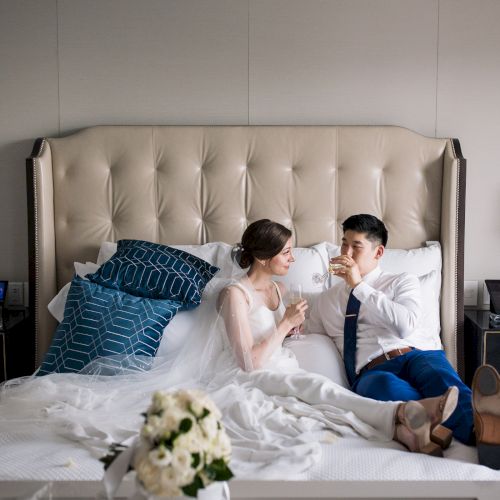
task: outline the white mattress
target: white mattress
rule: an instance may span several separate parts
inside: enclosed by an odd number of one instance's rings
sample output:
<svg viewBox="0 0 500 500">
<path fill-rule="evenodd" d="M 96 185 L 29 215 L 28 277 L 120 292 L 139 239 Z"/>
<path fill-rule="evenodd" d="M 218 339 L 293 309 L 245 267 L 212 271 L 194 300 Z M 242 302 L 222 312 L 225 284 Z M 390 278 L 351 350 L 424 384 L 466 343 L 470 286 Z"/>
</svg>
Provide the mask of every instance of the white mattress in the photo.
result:
<svg viewBox="0 0 500 500">
<path fill-rule="evenodd" d="M 331 444 L 322 443 L 322 458 L 320 462 L 304 473 L 293 477 L 283 477 L 287 480 L 331 480 L 376 481 L 392 480 L 403 481 L 421 480 L 440 481 L 498 481 L 500 494 L 500 472 L 477 464 L 477 456 L 475 447 L 467 447 L 454 440 L 450 448 L 445 451 L 445 459 L 402 451 L 402 447 L 394 442 L 387 443 L 373 442 L 357 437 L 335 438 Z M 48 434 L 36 435 L 13 431 L 0 437 L 0 481 L 22 480 L 41 481 L 101 481 L 104 465 L 83 446 L 58 436 Z"/>
</svg>

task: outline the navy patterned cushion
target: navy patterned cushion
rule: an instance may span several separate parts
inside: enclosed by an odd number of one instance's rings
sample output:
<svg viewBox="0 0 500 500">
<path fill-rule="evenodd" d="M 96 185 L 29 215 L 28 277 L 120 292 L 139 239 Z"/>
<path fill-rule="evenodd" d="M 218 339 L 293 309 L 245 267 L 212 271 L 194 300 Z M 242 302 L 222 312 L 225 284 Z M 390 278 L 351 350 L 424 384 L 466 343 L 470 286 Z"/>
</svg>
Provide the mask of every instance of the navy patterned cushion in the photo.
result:
<svg viewBox="0 0 500 500">
<path fill-rule="evenodd" d="M 52 343 L 37 374 L 42 375 L 54 372 L 79 372 L 95 358 L 116 356 L 124 366 L 134 365 L 134 359 L 138 356 L 154 356 L 159 346 L 164 329 L 182 306 L 182 303 L 165 300 L 157 300 L 134 296 L 117 290 L 106 288 L 75 275 L 72 281 L 68 295 L 64 313 L 64 318 L 56 330 Z"/>
<path fill-rule="evenodd" d="M 186 308 L 194 307 L 200 303 L 202 294 L 206 285 L 219 269 L 198 257 L 181 250 L 155 243 L 138 240 L 119 240 L 117 247 L 117 252 L 99 268 L 96 273 L 87 275 L 88 279 L 103 286 L 120 290 L 134 295 L 158 299 L 166 299 L 183 302 Z"/>
</svg>

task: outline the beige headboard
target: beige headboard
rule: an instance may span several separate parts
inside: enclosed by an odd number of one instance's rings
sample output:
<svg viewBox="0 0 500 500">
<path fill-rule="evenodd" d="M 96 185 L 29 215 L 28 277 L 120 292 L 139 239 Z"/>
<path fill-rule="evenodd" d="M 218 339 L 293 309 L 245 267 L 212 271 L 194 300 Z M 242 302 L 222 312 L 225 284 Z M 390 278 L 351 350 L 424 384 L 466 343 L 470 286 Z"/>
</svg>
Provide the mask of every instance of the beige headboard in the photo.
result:
<svg viewBox="0 0 500 500">
<path fill-rule="evenodd" d="M 73 261 L 95 261 L 100 243 L 125 238 L 137 238 L 169 244 L 200 244 L 212 241 L 237 242 L 249 222 L 266 216 L 293 228 L 297 246 L 306 246 L 326 240 L 338 243 L 342 220 L 354 213 L 372 213 L 385 221 L 389 231 L 389 248 L 409 248 L 421 246 L 426 240 L 439 240 L 443 248 L 443 276 L 441 317 L 443 341 L 449 358 L 456 367 L 461 358 L 457 341 L 463 329 L 463 238 L 465 187 L 465 163 L 456 140 L 428 138 L 403 128 L 387 126 L 99 126 L 86 129 L 66 137 L 39 139 L 27 161 L 30 232 L 30 296 L 35 322 L 35 357 L 38 365 L 49 346 L 55 324 L 47 310 L 47 303 L 73 275 Z"/>
</svg>

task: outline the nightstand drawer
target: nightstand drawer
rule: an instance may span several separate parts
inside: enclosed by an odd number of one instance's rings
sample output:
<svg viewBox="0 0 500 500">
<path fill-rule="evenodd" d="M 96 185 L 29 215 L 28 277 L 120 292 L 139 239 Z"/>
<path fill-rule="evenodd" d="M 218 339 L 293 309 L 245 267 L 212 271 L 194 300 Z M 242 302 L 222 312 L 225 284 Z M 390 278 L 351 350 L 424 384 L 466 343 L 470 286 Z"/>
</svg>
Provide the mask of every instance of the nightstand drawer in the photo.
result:
<svg viewBox="0 0 500 500">
<path fill-rule="evenodd" d="M 493 365 L 496 369 L 500 371 L 500 330 L 486 330 L 483 335 L 482 356 L 482 364 L 488 364 Z"/>
<path fill-rule="evenodd" d="M 15 310 L 4 310 L 4 330 L 0 334 L 0 382 L 12 378 L 28 375 L 33 372 L 34 362 L 34 353 L 31 347 L 32 343 L 32 325 L 28 314 L 28 310 L 24 308 L 19 308 Z"/>
<path fill-rule="evenodd" d="M 475 370 L 482 364 L 490 364 L 500 371 L 500 328 L 491 328 L 489 324 L 489 311 L 475 310 L 465 310 L 464 344 L 465 364 L 465 383 L 470 386 Z"/>
</svg>

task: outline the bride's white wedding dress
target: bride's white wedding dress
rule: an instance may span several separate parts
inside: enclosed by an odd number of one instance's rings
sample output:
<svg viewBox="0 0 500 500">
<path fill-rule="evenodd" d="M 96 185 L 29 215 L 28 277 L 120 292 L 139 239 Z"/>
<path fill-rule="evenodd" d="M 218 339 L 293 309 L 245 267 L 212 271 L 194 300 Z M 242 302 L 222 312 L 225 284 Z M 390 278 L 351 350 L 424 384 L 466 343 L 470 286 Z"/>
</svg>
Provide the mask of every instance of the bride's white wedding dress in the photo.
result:
<svg viewBox="0 0 500 500">
<path fill-rule="evenodd" d="M 0 394 L 0 432 L 9 430 L 9 423 L 30 431 L 51 432 L 85 445 L 97 457 L 104 455 L 110 442 L 125 441 L 136 436 L 143 421 L 141 414 L 149 405 L 152 391 L 169 390 L 181 387 L 197 387 L 205 390 L 219 407 L 233 447 L 231 467 L 237 477 L 277 478 L 290 477 L 307 469 L 320 459 L 321 449 L 320 442 L 328 439 L 332 432 L 344 435 L 358 434 L 368 439 L 391 441 L 394 428 L 394 416 L 398 403 L 386 403 L 360 397 L 322 376 L 301 370 L 290 350 L 278 346 L 270 355 L 261 370 L 244 371 L 237 365 L 234 354 L 234 337 L 231 343 L 225 331 L 223 318 L 218 316 L 216 303 L 219 292 L 229 282 L 215 279 L 206 289 L 202 303 L 196 310 L 180 313 L 192 315 L 193 321 L 183 347 L 165 357 L 152 360 L 151 368 L 146 371 L 128 370 L 112 376 L 100 374 L 98 361 L 88 369 L 88 374 L 55 374 L 16 380 L 4 386 Z M 246 292 L 249 309 L 248 317 L 254 341 L 258 343 L 266 336 L 273 334 L 276 323 L 285 310 L 281 300 L 277 311 L 269 310 L 248 287 L 248 279 L 233 284 Z"/>
</svg>

